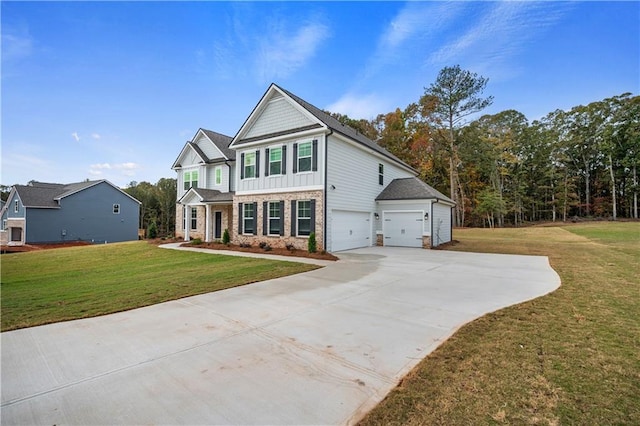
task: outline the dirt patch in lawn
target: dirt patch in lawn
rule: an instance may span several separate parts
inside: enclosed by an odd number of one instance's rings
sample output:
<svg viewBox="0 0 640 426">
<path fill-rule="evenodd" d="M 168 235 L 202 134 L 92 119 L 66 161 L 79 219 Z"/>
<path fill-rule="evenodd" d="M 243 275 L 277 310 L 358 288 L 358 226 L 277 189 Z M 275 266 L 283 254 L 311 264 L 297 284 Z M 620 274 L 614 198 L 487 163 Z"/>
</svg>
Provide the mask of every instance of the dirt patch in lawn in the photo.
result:
<svg viewBox="0 0 640 426">
<path fill-rule="evenodd" d="M 271 248 L 267 250 L 258 246 L 241 247 L 241 246 L 231 244 L 227 245 L 215 242 L 195 244 L 191 242 L 187 242 L 181 245 L 187 247 L 193 247 L 217 250 L 223 250 L 245 252 L 275 255 L 293 257 L 300 257 L 318 259 L 322 260 L 337 261 L 338 257 L 326 252 L 311 253 L 305 250 L 280 248 Z"/>
<path fill-rule="evenodd" d="M 0 253 L 14 253 L 27 252 L 41 250 L 62 248 L 78 246 L 91 245 L 91 243 L 83 241 L 74 241 L 72 242 L 59 243 L 45 244 L 36 244 L 34 245 L 28 244 L 17 246 L 8 246 L 3 245 L 0 249 Z"/>
</svg>

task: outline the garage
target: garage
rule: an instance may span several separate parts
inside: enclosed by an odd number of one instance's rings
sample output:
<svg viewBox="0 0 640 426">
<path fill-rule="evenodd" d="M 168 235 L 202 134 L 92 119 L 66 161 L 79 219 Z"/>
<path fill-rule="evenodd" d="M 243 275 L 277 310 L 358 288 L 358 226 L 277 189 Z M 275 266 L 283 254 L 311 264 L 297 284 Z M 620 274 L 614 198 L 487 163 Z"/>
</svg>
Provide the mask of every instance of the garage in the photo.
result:
<svg viewBox="0 0 640 426">
<path fill-rule="evenodd" d="M 332 244 L 331 251 L 339 251 L 370 246 L 371 244 L 371 215 L 367 212 L 332 210 L 331 238 Z"/>
<path fill-rule="evenodd" d="M 387 246 L 412 247 L 422 247 L 423 241 L 422 237 L 423 233 L 423 211 L 403 211 L 401 212 L 383 212 L 384 221 L 383 225 L 384 245 Z"/>
</svg>

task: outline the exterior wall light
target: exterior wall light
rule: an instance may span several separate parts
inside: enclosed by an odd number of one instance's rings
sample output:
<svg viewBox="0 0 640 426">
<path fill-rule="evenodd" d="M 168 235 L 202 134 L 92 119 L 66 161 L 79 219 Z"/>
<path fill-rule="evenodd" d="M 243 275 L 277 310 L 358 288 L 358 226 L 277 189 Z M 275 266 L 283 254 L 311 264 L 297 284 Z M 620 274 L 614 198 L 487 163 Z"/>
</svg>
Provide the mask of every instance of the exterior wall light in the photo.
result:
<svg viewBox="0 0 640 426">
<path fill-rule="evenodd" d="M 428 220 L 429 216 L 429 214 L 427 211 L 424 216 L 424 220 Z"/>
<path fill-rule="evenodd" d="M 373 214 L 375 215 L 374 216 L 376 220 L 379 220 L 380 218 L 379 214 L 377 212 Z"/>
</svg>

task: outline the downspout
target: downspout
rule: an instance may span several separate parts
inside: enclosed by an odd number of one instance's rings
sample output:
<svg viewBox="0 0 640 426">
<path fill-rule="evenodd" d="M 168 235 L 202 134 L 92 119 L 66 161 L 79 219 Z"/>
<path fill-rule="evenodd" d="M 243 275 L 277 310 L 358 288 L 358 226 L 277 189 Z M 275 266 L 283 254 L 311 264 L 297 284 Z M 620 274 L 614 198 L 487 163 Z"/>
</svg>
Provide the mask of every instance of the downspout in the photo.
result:
<svg viewBox="0 0 640 426">
<path fill-rule="evenodd" d="M 328 147 L 329 135 L 333 134 L 333 130 L 329 128 L 329 133 L 325 135 L 325 146 L 324 167 L 323 204 L 323 250 L 327 251 L 327 198 L 328 176 Z"/>
</svg>

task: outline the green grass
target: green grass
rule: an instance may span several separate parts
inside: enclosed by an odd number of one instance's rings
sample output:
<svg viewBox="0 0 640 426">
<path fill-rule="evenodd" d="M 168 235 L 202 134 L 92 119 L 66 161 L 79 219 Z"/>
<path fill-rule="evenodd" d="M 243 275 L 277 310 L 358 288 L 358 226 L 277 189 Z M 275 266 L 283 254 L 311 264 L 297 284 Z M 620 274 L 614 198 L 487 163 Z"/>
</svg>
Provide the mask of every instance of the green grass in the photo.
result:
<svg viewBox="0 0 640 426">
<path fill-rule="evenodd" d="M 464 229 L 455 231 L 454 237 L 461 242 L 451 249 L 462 251 L 547 255 L 563 281 L 560 288 L 547 296 L 487 315 L 465 326 L 417 366 L 360 424 L 366 425 L 513 424 L 640 425 L 640 223 L 605 223 L 601 222 L 560 227 L 538 227 L 515 229 Z"/>
<path fill-rule="evenodd" d="M 125 243 L 65 248 L 13 254 L 1 255 L 1 322 L 3 331 L 68 320 L 96 316 L 140 307 L 162 302 L 312 270 L 317 266 L 290 262 L 255 259 L 162 249 L 144 242 Z"/>
</svg>

